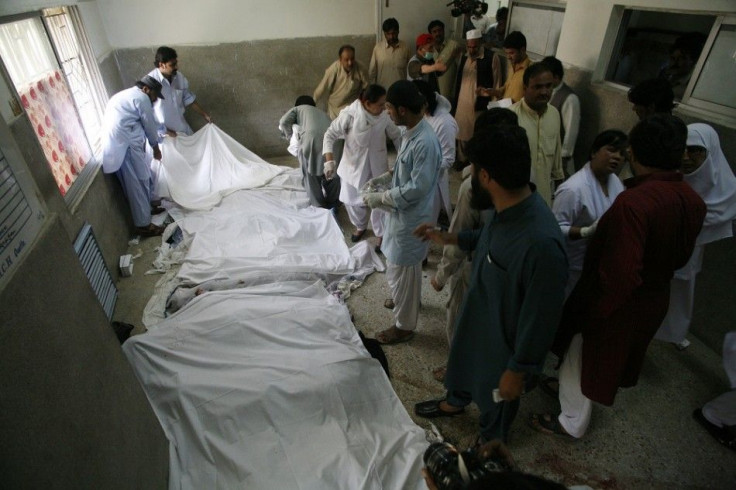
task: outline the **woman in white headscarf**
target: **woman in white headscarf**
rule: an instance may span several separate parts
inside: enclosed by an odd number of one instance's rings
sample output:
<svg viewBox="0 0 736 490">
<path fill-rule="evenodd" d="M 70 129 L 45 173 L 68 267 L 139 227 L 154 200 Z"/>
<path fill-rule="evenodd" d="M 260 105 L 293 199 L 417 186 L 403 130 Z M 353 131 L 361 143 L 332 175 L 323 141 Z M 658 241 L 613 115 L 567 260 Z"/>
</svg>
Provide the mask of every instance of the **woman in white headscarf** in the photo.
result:
<svg viewBox="0 0 736 490">
<path fill-rule="evenodd" d="M 709 243 L 733 236 L 733 221 L 736 217 L 736 178 L 721 149 L 718 136 L 714 129 L 708 125 L 700 123 L 688 125 L 687 149 L 682 168 L 684 179 L 703 199 L 707 207 L 707 212 L 703 227 L 696 241 L 696 246 L 688 263 L 681 269 L 676 272 L 671 284 L 670 305 L 667 315 L 655 337 L 660 340 L 673 343 L 681 350 L 688 346 L 689 342 L 685 337 L 689 329 L 693 309 L 694 299 L 695 278 L 702 267 L 704 246 Z"/>
<path fill-rule="evenodd" d="M 386 136 L 394 141 L 394 146 L 399 149 L 401 141 L 401 132 L 385 111 L 386 90 L 379 85 L 370 85 L 363 91 L 358 99 L 341 111 L 325 133 L 323 144 L 323 152 L 325 156 L 325 176 L 329 179 L 334 174 L 336 165 L 333 159 L 333 146 L 336 140 L 345 139 L 344 150 L 336 171 L 341 181 L 340 200 L 345 206 L 351 223 L 356 227 L 351 237 L 353 242 L 359 241 L 365 233 L 370 218 L 375 236 L 379 238 L 377 249 L 382 244 L 384 211 L 376 209 L 372 211 L 366 207 L 360 195 L 360 189 L 369 180 L 389 172 L 386 142 Z"/>
</svg>

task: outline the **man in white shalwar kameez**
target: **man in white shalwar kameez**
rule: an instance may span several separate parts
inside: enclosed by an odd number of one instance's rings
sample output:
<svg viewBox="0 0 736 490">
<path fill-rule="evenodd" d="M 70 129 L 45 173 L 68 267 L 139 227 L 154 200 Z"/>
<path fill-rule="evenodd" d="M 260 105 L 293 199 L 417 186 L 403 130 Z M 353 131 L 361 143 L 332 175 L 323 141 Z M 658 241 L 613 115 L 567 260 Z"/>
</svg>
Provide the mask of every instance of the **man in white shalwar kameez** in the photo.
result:
<svg viewBox="0 0 736 490">
<path fill-rule="evenodd" d="M 160 124 L 159 131 L 160 136 L 168 135 L 174 137 L 178 133 L 189 135 L 194 133 L 184 117 L 185 109 L 189 106 L 202 116 L 207 122 L 211 122 L 211 117 L 199 104 L 196 99 L 196 95 L 189 90 L 189 83 L 186 77 L 178 71 L 178 57 L 176 51 L 170 47 L 162 46 L 157 49 L 154 62 L 155 68 L 148 75 L 157 80 L 162 86 L 162 92 L 163 98 L 154 104 L 155 114 Z"/>
<path fill-rule="evenodd" d="M 682 169 L 684 179 L 703 199 L 707 207 L 707 214 L 692 255 L 685 267 L 676 271 L 671 283 L 669 309 L 662 325 L 655 335 L 656 339 L 673 343 L 680 349 L 685 349 L 689 344 L 686 335 L 689 329 L 694 305 L 695 279 L 702 267 L 705 244 L 733 236 L 733 221 L 736 217 L 736 179 L 722 151 L 717 133 L 712 127 L 701 123 L 695 123 L 688 126 L 687 150 Z"/>
<path fill-rule="evenodd" d="M 325 132 L 322 148 L 325 159 L 325 175 L 329 179 L 334 172 L 340 177 L 340 201 L 344 204 L 349 218 L 355 229 L 351 238 L 354 243 L 363 237 L 370 218 L 374 234 L 379 240 L 378 246 L 381 247 L 384 230 L 384 212 L 379 209 L 370 210 L 364 203 L 359 191 L 369 180 L 388 172 L 387 138 L 391 139 L 398 149 L 401 142 L 401 132 L 391 120 L 385 110 L 386 91 L 383 87 L 373 84 L 364 91 L 361 97 L 342 110 Z M 337 157 L 335 150 L 337 140 L 345 140 L 341 156 Z"/>
<path fill-rule="evenodd" d="M 430 220 L 442 155 L 440 145 L 436 135 L 423 116 L 424 98 L 412 81 L 397 81 L 388 90 L 386 104 L 387 111 L 395 124 L 406 126 L 407 130 L 402 139 L 393 173 L 388 173 L 369 182 L 374 187 L 390 182 L 391 186 L 387 191 L 365 193 L 363 197 L 365 204 L 373 209 L 380 207 L 389 210 L 382 248 L 387 260 L 386 274 L 394 306 L 393 311 L 395 324 L 376 334 L 376 339 L 383 344 L 393 344 L 410 340 L 413 336 L 417 325 L 419 305 L 421 294 L 422 262 L 427 252 L 427 245 L 412 234 L 414 229 Z"/>
<path fill-rule="evenodd" d="M 594 234 L 598 219 L 605 213 L 624 188 L 616 175 L 624 161 L 628 142 L 627 134 L 617 130 L 607 130 L 598 135 L 592 145 L 589 161 L 566 181 L 562 183 L 555 193 L 552 209 L 564 236 L 569 265 L 568 281 L 565 291 L 565 298 L 567 298 L 580 277 L 587 248 L 588 238 Z"/>
<path fill-rule="evenodd" d="M 152 105 L 161 95 L 161 83 L 147 75 L 133 87 L 117 93 L 109 100 L 104 114 L 102 134 L 103 150 L 103 173 L 116 173 L 121 183 L 125 195 L 129 203 L 136 232 L 145 236 L 161 235 L 163 228 L 151 224 L 151 202 L 153 190 L 153 178 L 149 161 L 146 155 L 146 141 L 152 146 L 154 159 L 161 160 L 161 152 L 158 145 L 157 124 Z"/>
</svg>

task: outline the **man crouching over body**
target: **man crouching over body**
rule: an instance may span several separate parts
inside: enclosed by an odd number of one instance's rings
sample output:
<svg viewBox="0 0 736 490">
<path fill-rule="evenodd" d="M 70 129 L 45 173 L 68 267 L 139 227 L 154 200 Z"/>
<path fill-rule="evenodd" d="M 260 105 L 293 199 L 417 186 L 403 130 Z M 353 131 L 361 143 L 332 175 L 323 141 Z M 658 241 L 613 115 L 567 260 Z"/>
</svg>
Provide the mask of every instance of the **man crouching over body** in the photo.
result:
<svg viewBox="0 0 736 490">
<path fill-rule="evenodd" d="M 563 237 L 552 212 L 529 181 L 531 159 L 526 132 L 521 127 L 499 126 L 486 129 L 472 137 L 468 144 L 469 159 L 472 164 L 472 206 L 478 209 L 492 208 L 492 215 L 482 229 L 461 231 L 457 234 L 437 231 L 426 223 L 415 230 L 415 235 L 443 245 L 454 244 L 467 251 L 473 251 L 473 269 L 468 291 L 458 318 L 449 356 L 445 381 L 447 392 L 445 398 L 416 403 L 415 414 L 426 418 L 457 415 L 473 400 L 479 407 L 481 442 L 496 439 L 506 441 L 511 424 L 519 408 L 519 398 L 528 382 L 541 371 L 547 351 L 552 343 L 562 310 L 568 267 Z"/>
</svg>

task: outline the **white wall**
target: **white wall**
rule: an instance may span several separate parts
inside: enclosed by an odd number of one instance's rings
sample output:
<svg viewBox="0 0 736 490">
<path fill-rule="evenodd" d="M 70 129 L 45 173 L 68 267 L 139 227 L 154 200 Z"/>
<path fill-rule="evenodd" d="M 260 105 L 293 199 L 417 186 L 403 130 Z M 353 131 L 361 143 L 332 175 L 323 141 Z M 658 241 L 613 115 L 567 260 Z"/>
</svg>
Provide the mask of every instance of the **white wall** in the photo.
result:
<svg viewBox="0 0 736 490">
<path fill-rule="evenodd" d="M 148 0 L 97 0 L 107 36 L 111 45 L 116 49 L 163 45 L 209 45 L 222 43 L 269 39 L 285 39 L 324 36 L 366 35 L 375 33 L 376 17 L 375 0 L 217 0 L 195 1 L 162 0 L 155 2 Z"/>
<path fill-rule="evenodd" d="M 700 0 L 696 2 L 689 0 L 568 0 L 559 43 L 556 56 L 565 63 L 590 71 L 594 70 L 602 49 L 605 35 L 613 9 L 614 4 L 645 8 L 655 8 L 670 11 L 696 12 L 703 11 L 736 13 L 736 0 Z"/>
<path fill-rule="evenodd" d="M 104 27 L 100 12 L 98 3 L 94 1 L 80 2 L 78 6 L 85 30 L 88 37 L 96 58 L 98 62 L 103 60 L 112 50 L 107 34 Z"/>
</svg>

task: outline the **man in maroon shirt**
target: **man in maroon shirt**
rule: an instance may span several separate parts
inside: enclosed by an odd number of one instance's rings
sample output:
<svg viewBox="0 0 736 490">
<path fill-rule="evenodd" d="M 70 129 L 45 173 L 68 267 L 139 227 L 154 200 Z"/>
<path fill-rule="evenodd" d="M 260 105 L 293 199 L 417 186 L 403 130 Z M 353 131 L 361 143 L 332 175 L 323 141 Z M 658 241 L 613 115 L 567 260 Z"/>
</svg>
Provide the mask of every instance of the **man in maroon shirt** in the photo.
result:
<svg viewBox="0 0 736 490">
<path fill-rule="evenodd" d="M 669 115 L 656 115 L 639 122 L 630 133 L 630 163 L 636 177 L 624 181 L 627 189 L 619 195 L 611 207 L 601 218 L 588 246 L 581 278 L 567 301 L 552 351 L 561 358 L 559 396 L 562 412 L 558 417 L 547 414 L 534 414 L 530 421 L 535 429 L 548 433 L 565 434 L 577 438 L 583 437 L 590 420 L 593 401 L 612 406 L 618 388 L 636 385 L 647 348 L 668 310 L 670 281 L 674 272 L 688 262 L 706 213 L 705 203 L 689 186 L 678 171 L 686 148 L 687 127 L 680 119 Z"/>
</svg>

